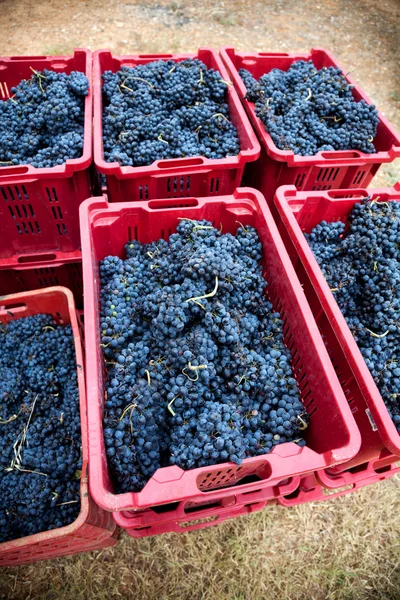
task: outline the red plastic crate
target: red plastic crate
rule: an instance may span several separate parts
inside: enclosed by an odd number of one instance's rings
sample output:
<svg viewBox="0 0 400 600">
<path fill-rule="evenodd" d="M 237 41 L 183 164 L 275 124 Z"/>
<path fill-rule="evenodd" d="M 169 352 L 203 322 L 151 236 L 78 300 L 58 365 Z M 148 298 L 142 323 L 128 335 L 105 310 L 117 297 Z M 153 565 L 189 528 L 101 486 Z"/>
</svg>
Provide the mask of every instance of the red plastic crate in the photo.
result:
<svg viewBox="0 0 400 600">
<path fill-rule="evenodd" d="M 341 474 L 340 478 L 336 479 L 328 475 L 323 471 L 309 475 L 301 480 L 300 486 L 295 492 L 277 499 L 277 503 L 282 506 L 288 507 L 311 502 L 328 500 L 349 494 L 356 491 L 361 488 L 390 478 L 400 472 L 400 467 L 393 465 L 388 466 L 385 470 L 375 469 L 372 463 L 367 463 L 362 471 L 352 473 L 351 471 Z"/>
<path fill-rule="evenodd" d="M 83 289 L 81 251 L 75 251 L 66 261 L 65 254 L 61 253 L 52 253 L 44 255 L 37 255 L 29 258 L 34 258 L 34 262 L 27 262 L 20 257 L 20 261 L 16 266 L 11 259 L 9 265 L 7 260 L 0 260 L 0 296 L 54 286 L 62 286 L 71 290 L 74 296 L 75 305 L 79 309 L 83 309 Z"/>
<path fill-rule="evenodd" d="M 230 519 L 257 512 L 267 507 L 267 506 L 277 504 L 274 499 L 269 501 L 260 501 L 229 509 L 210 510 L 207 515 L 202 513 L 199 515 L 186 515 L 173 521 L 144 526 L 140 528 L 126 529 L 126 532 L 130 537 L 137 538 L 149 537 L 171 532 L 178 533 L 182 533 L 212 527 Z"/>
<path fill-rule="evenodd" d="M 87 419 L 86 395 L 80 328 L 71 292 L 63 287 L 56 287 L 0 297 L 0 323 L 4 323 L 20 318 L 42 313 L 51 314 L 57 323 L 71 324 L 74 338 L 77 365 L 82 435 L 82 451 L 81 508 L 80 513 L 76 520 L 68 526 L 32 535 L 0 544 L 0 566 L 22 565 L 53 558 L 101 548 L 116 544 L 117 529 L 111 515 L 98 507 L 89 495 L 87 474 L 88 466 Z"/>
<path fill-rule="evenodd" d="M 104 198 L 92 198 L 81 206 L 81 223 L 85 305 L 85 328 L 87 360 L 87 377 L 89 425 L 90 483 L 93 496 L 99 505 L 109 511 L 124 511 L 181 501 L 218 500 L 229 495 L 277 485 L 301 473 L 322 469 L 351 459 L 359 451 L 360 435 L 338 381 L 302 290 L 281 240 L 270 212 L 261 194 L 252 189 L 238 189 L 233 195 L 207 199 L 172 199 L 143 202 L 108 204 Z M 175 465 L 159 469 L 140 493 L 114 494 L 107 465 L 102 427 L 104 384 L 103 358 L 100 346 L 99 315 L 99 297 L 100 291 L 99 262 L 108 255 L 124 256 L 124 245 L 133 238 L 145 244 L 174 233 L 181 217 L 196 219 L 206 219 L 222 225 L 224 232 L 236 232 L 239 223 L 256 227 L 263 243 L 264 259 L 264 274 L 269 283 L 268 290 L 270 300 L 283 319 L 285 340 L 292 353 L 294 373 L 299 383 L 302 400 L 310 415 L 310 424 L 306 431 L 307 447 L 301 448 L 292 442 L 278 446 L 268 455 L 245 459 L 241 466 L 230 463 L 184 471 Z M 245 480 L 250 474 L 254 481 Z"/>
<path fill-rule="evenodd" d="M 369 195 L 382 201 L 400 201 L 400 190 L 388 188 L 364 190 L 345 190 L 313 192 L 297 192 L 293 186 L 286 186 L 277 190 L 274 201 L 274 216 L 284 243 L 291 259 L 326 345 L 329 354 L 340 381 L 362 437 L 361 451 L 348 464 L 344 464 L 336 470 L 346 469 L 380 457 L 392 462 L 400 455 L 400 437 L 391 419 L 378 389 L 329 287 L 303 233 L 309 233 L 321 220 L 347 222 L 348 216 L 354 205 L 360 202 Z"/>
<path fill-rule="evenodd" d="M 282 185 L 294 184 L 298 190 L 322 190 L 367 187 L 381 165 L 392 161 L 400 155 L 400 135 L 380 112 L 380 120 L 374 143 L 377 150 L 376 154 L 366 154 L 357 150 L 335 151 L 324 151 L 312 156 L 295 155 L 292 151 L 278 149 L 261 120 L 256 116 L 254 104 L 245 99 L 247 90 L 238 72 L 242 67 L 247 70 L 257 79 L 274 69 L 288 70 L 291 64 L 299 60 L 312 60 L 317 69 L 332 66 L 342 68 L 330 52 L 323 49 L 313 49 L 307 53 L 248 53 L 238 52 L 226 46 L 220 53 L 228 71 L 260 140 L 262 149 L 259 160 L 248 167 L 248 183 L 262 191 L 267 201 L 271 204 L 276 189 Z M 347 82 L 353 86 L 353 96 L 358 101 L 363 99 L 370 105 L 372 102 L 350 76 L 346 75 Z"/>
<path fill-rule="evenodd" d="M 121 166 L 118 162 L 109 163 L 104 160 L 103 151 L 102 106 L 102 75 L 107 69 L 116 72 L 123 66 L 133 67 L 157 60 L 173 60 L 177 62 L 190 58 L 198 58 L 209 68 L 218 69 L 223 79 L 230 81 L 222 60 L 214 49 L 200 48 L 197 53 L 185 54 L 140 55 L 128 56 L 113 56 L 110 51 L 102 50 L 94 52 L 94 159 L 97 170 L 106 176 L 109 200 L 114 202 L 146 200 L 171 197 L 214 196 L 232 193 L 241 182 L 246 163 L 256 160 L 260 153 L 260 146 L 233 85 L 227 86 L 227 102 L 229 106 L 231 120 L 238 132 L 241 150 L 239 155 L 220 159 L 210 159 L 201 156 L 159 160 L 148 166 L 138 167 Z"/>
<path fill-rule="evenodd" d="M 280 485 L 232 495 L 224 497 L 218 500 L 211 500 L 204 499 L 200 502 L 178 502 L 142 511 L 123 511 L 113 513 L 115 522 L 124 529 L 129 531 L 146 529 L 149 527 L 158 526 L 168 523 L 183 521 L 189 519 L 194 520 L 206 518 L 213 516 L 223 516 L 232 513 L 234 517 L 237 509 L 245 506 L 249 507 L 265 501 L 269 502 L 283 496 L 289 495 L 297 490 L 302 479 L 298 476 L 289 479 Z"/>
<path fill-rule="evenodd" d="M 19 255 L 55 252 L 64 252 L 69 253 L 80 248 L 79 221 L 79 204 L 91 195 L 90 168 L 92 160 L 92 54 L 89 50 L 77 49 L 72 56 L 50 56 L 0 57 L 0 99 L 5 100 L 9 97 L 11 88 L 32 76 L 32 68 L 39 71 L 46 69 L 67 74 L 74 70 L 84 72 L 88 78 L 90 86 L 89 93 L 85 100 L 84 146 L 81 158 L 67 160 L 65 164 L 49 168 L 36 168 L 30 165 L 0 167 L 0 259 L 17 259 Z"/>
</svg>

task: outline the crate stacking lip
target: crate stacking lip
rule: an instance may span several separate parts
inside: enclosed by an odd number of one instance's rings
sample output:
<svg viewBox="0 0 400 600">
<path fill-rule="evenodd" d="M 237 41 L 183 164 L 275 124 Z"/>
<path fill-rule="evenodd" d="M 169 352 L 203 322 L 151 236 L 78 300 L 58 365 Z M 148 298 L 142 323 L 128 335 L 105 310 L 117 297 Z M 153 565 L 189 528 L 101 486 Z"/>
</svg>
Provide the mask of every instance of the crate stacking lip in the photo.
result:
<svg viewBox="0 0 400 600">
<path fill-rule="evenodd" d="M 113 516 L 116 523 L 122 528 L 128 531 L 149 529 L 149 526 L 153 529 L 168 523 L 179 523 L 212 517 L 219 517 L 228 516 L 243 507 L 255 508 L 264 502 L 264 506 L 280 497 L 289 495 L 297 490 L 301 480 L 300 476 L 287 479 L 279 485 L 242 493 L 238 493 L 215 500 L 209 500 L 207 497 L 200 502 L 177 502 L 147 509 L 143 511 L 134 511 L 114 512 Z"/>
<path fill-rule="evenodd" d="M 276 500 L 261 500 L 228 509 L 213 510 L 211 509 L 206 513 L 200 513 L 200 515 L 193 514 L 184 516 L 171 521 L 162 522 L 135 528 L 129 528 L 125 530 L 130 537 L 137 538 L 150 537 L 172 532 L 177 533 L 183 533 L 212 527 L 230 519 L 258 512 L 269 506 L 276 504 Z M 116 512 L 113 517 L 116 518 Z"/>
<path fill-rule="evenodd" d="M 77 70 L 85 73 L 89 80 L 89 94 L 85 97 L 84 112 L 84 145 L 81 157 L 67 160 L 64 164 L 48 168 L 36 168 L 31 165 L 1 166 L 0 171 L 0 259 L 16 259 L 17 255 L 54 252 L 64 252 L 69 253 L 80 248 L 79 223 L 79 204 L 91 195 L 91 184 L 89 174 L 92 162 L 92 104 L 93 100 L 92 81 L 92 52 L 84 49 L 75 49 L 73 56 L 0 57 L 0 101 L 8 100 L 11 88 L 19 84 L 22 79 L 29 79 L 32 75 L 32 69 L 40 71 L 46 68 L 62 74 Z"/>
<path fill-rule="evenodd" d="M 257 117 L 254 104 L 246 99 L 247 90 L 238 72 L 242 68 L 248 70 L 256 79 L 274 69 L 288 70 L 291 64 L 299 60 L 312 60 L 317 69 L 332 66 L 342 68 L 334 56 L 326 50 L 317 48 L 305 53 L 257 53 L 241 52 L 229 47 L 223 47 L 220 52 L 229 74 L 248 114 L 262 147 L 260 159 L 249 167 L 248 179 L 251 185 L 262 191 L 268 202 L 272 202 L 274 192 L 281 185 L 294 184 L 298 190 L 325 190 L 341 188 L 354 188 L 367 187 L 382 163 L 392 162 L 395 158 L 400 156 L 400 135 L 390 124 L 383 114 L 379 111 L 379 123 L 374 143 L 378 152 L 374 154 L 367 154 L 357 150 L 333 151 L 320 152 L 312 156 L 295 155 L 291 150 L 281 150 L 276 146 L 261 120 Z M 369 104 L 373 103 L 349 75 L 345 74 L 347 82 L 353 86 L 353 96 L 358 101 L 363 99 Z"/>
<path fill-rule="evenodd" d="M 232 495 L 233 488 L 239 493 L 274 485 L 302 473 L 322 469 L 350 459 L 358 452 L 360 441 L 359 433 L 300 285 L 265 201 L 258 191 L 244 188 L 235 191 L 233 195 L 207 199 L 189 198 L 110 204 L 103 198 L 92 198 L 81 206 L 81 223 L 85 310 L 85 344 L 87 356 L 87 379 L 89 427 L 90 485 L 93 496 L 98 504 L 107 510 L 118 511 L 149 507 L 183 500 L 198 502 L 207 496 L 210 500 Z M 100 344 L 99 317 L 99 262 L 110 254 L 122 257 L 125 243 L 133 239 L 146 243 L 162 238 L 166 239 L 174 233 L 181 217 L 193 219 L 206 219 L 222 226 L 224 232 L 236 232 L 239 223 L 256 227 L 263 244 L 264 260 L 264 275 L 269 283 L 268 288 L 269 299 L 283 319 L 285 343 L 291 350 L 294 373 L 299 383 L 303 403 L 310 416 L 310 423 L 306 433 L 307 446 L 302 448 L 293 443 L 279 445 L 268 455 L 245 459 L 241 465 L 227 463 L 185 471 L 176 466 L 159 468 L 140 493 L 114 494 L 107 465 L 102 426 L 105 375 Z"/>
<path fill-rule="evenodd" d="M 392 477 L 400 472 L 400 466 L 393 464 L 383 468 L 377 467 L 372 460 L 366 463 L 360 468 L 344 472 L 337 476 L 330 475 L 325 471 L 320 471 L 317 473 L 308 475 L 301 479 L 300 485 L 297 490 L 277 499 L 276 503 L 284 507 L 288 507 L 311 502 L 329 500 L 349 494 L 369 485 L 388 479 Z"/>
<path fill-rule="evenodd" d="M 151 55 L 114 56 L 108 50 L 98 50 L 94 54 L 94 159 L 97 170 L 106 176 L 109 200 L 113 202 L 149 200 L 158 198 L 220 195 L 230 193 L 240 184 L 246 163 L 256 160 L 261 152 L 259 143 L 236 91 L 230 81 L 224 65 L 217 52 L 209 48 L 200 48 L 196 53 Z M 103 150 L 102 108 L 102 75 L 107 69 L 116 72 L 123 66 L 133 67 L 157 60 L 171 60 L 178 62 L 189 58 L 198 58 L 209 68 L 217 69 L 227 83 L 227 102 L 229 106 L 231 119 L 238 132 L 241 149 L 239 154 L 221 159 L 211 159 L 201 156 L 188 157 L 155 161 L 151 165 L 139 167 L 122 166 L 118 163 L 105 162 Z"/>
<path fill-rule="evenodd" d="M 347 222 L 350 213 L 354 206 L 369 196 L 373 199 L 379 197 L 379 201 L 400 202 L 400 186 L 395 188 L 323 191 L 319 192 L 297 192 L 293 186 L 284 186 L 277 190 L 274 201 L 273 213 L 284 243 L 303 288 L 337 374 L 361 434 L 362 442 L 360 452 L 347 464 L 340 465 L 337 470 L 343 469 L 391 454 L 392 461 L 396 460 L 396 456 L 400 456 L 400 438 L 379 391 L 323 274 L 304 236 L 304 232 L 309 233 L 321 220 Z"/>
<path fill-rule="evenodd" d="M 117 529 L 109 514 L 98 507 L 89 495 L 88 484 L 88 459 L 86 394 L 81 334 L 72 294 L 68 289 L 59 286 L 55 287 L 4 296 L 0 296 L 0 323 L 6 323 L 16 319 L 42 313 L 51 314 L 57 324 L 70 324 L 72 328 L 76 355 L 82 437 L 82 471 L 80 496 L 81 504 L 80 513 L 75 521 L 69 525 L 56 529 L 39 533 L 7 542 L 0 543 L 0 566 L 8 566 L 28 564 L 41 560 L 64 556 L 111 546 L 117 543 Z"/>
</svg>

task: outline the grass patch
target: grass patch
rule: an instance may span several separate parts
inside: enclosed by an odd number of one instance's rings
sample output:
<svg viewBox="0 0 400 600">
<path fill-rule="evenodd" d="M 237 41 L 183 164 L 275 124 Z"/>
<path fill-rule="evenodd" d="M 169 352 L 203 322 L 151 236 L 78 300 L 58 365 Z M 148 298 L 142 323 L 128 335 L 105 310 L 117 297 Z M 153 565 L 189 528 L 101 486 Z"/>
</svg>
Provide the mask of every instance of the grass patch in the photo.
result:
<svg viewBox="0 0 400 600">
<path fill-rule="evenodd" d="M 278 507 L 271 507 L 259 513 L 233 520 L 205 530 L 133 540 L 125 534 L 116 548 L 37 564 L 25 567 L 3 569 L 0 575 L 0 597 L 9 600 L 29 599 L 52 600 L 112 600 L 122 598 L 156 600 L 398 600 L 400 596 L 400 520 L 398 513 L 400 478 L 394 478 L 338 499 L 286 509 Z"/>
</svg>

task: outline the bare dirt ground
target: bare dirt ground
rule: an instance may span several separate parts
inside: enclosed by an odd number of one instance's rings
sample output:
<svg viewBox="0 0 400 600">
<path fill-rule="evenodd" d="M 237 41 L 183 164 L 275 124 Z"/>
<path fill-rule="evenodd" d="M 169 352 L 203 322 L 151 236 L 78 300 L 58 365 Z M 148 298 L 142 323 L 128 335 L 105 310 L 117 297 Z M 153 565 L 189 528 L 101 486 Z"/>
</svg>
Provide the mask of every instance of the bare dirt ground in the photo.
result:
<svg viewBox="0 0 400 600">
<path fill-rule="evenodd" d="M 138 540 L 124 536 L 117 548 L 16 569 L 4 569 L 0 575 L 0 600 L 112 600 L 121 598 L 155 600 L 400 600 L 400 532 L 399 501 L 400 479 L 396 478 L 337 500 L 286 510 L 275 508 L 203 531 Z M 195 51 L 198 47 L 231 45 L 241 50 L 293 52 L 324 46 L 332 51 L 394 125 L 400 128 L 400 0 L 253 0 L 219 1 L 171 0 L 118 2 L 114 0 L 61 1 L 53 0 L 2 0 L 0 4 L 0 55 L 69 54 L 74 47 L 107 48 L 121 54 Z M 381 168 L 375 185 L 393 185 L 400 177 L 400 163 Z"/>
<path fill-rule="evenodd" d="M 131 0 L 127 2 L 112 0 L 71 0 L 64 2 L 57 0 L 0 0 L 0 20 L 2 35 L 0 41 L 0 55 L 68 54 L 74 47 L 107 48 L 120 54 L 137 53 L 164 53 L 192 51 L 201 46 L 221 47 L 228 44 L 242 50 L 291 52 L 306 51 L 312 47 L 325 47 L 332 51 L 394 125 L 400 128 L 400 54 L 399 50 L 400 30 L 400 0 L 216 0 L 157 0 Z M 393 165 L 383 167 L 376 180 L 376 185 L 387 184 L 391 185 L 400 179 L 400 160 Z"/>
</svg>

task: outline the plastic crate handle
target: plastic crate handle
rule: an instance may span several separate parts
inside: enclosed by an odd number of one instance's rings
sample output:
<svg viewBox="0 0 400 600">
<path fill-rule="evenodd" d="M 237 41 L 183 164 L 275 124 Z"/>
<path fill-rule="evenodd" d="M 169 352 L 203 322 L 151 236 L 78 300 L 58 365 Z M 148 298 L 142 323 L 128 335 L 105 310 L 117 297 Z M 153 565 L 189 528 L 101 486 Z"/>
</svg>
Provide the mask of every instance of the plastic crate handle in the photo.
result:
<svg viewBox="0 0 400 600">
<path fill-rule="evenodd" d="M 0 183 L 1 181 L 1 177 L 3 177 L 11 175 L 18 175 L 25 174 L 29 171 L 29 167 L 28 166 L 18 165 L 14 165 L 16 166 L 12 166 L 2 167 L 0 169 Z"/>
<path fill-rule="evenodd" d="M 27 306 L 24 302 L 8 301 L 4 304 L 0 296 L 0 315 L 4 315 L 7 314 L 12 317 L 16 316 L 19 318 L 21 317 L 21 313 L 25 313 L 27 310 Z"/>
</svg>

